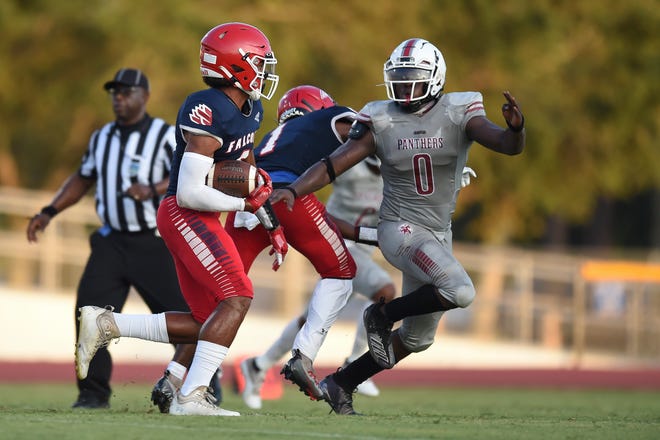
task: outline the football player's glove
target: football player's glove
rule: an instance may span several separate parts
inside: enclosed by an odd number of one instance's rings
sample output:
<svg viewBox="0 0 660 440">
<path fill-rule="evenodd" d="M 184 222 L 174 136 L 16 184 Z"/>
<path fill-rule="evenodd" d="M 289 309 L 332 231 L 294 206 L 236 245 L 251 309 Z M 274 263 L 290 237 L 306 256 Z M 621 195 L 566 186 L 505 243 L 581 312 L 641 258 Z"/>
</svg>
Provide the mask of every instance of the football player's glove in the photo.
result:
<svg viewBox="0 0 660 440">
<path fill-rule="evenodd" d="M 469 167 L 464 167 L 463 170 L 461 180 L 461 188 L 463 188 L 467 186 L 471 183 L 471 177 L 476 178 L 477 176 L 475 171 Z"/>
<path fill-rule="evenodd" d="M 277 271 L 281 265 L 288 251 L 288 245 L 281 226 L 279 226 L 272 230 L 268 231 L 272 247 L 270 251 L 269 250 L 269 255 L 275 255 L 275 259 L 271 268 L 275 271 Z"/>
<path fill-rule="evenodd" d="M 268 199 L 273 192 L 273 188 L 271 178 L 265 170 L 258 168 L 258 172 L 264 181 L 263 184 L 251 192 L 245 199 L 245 210 L 253 213 L 259 209 Z"/>
</svg>

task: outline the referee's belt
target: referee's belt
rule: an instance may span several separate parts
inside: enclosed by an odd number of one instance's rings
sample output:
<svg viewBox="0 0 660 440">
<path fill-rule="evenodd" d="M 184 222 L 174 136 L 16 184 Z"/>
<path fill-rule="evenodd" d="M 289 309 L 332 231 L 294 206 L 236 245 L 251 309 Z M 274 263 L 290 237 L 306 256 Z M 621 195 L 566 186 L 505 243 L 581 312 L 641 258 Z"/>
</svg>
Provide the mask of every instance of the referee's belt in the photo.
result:
<svg viewBox="0 0 660 440">
<path fill-rule="evenodd" d="M 103 225 L 98 231 L 103 237 L 108 236 L 112 234 L 117 235 L 141 236 L 145 236 L 147 235 L 160 237 L 160 235 L 157 228 L 145 229 L 137 231 L 126 231 L 118 230 L 114 229 L 107 225 Z"/>
</svg>

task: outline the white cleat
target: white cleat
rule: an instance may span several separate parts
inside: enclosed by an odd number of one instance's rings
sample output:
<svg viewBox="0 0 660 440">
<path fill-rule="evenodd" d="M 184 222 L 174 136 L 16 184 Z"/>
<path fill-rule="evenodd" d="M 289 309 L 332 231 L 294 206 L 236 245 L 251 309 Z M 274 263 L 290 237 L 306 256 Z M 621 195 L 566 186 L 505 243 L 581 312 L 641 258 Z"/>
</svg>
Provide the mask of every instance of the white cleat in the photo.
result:
<svg viewBox="0 0 660 440">
<path fill-rule="evenodd" d="M 254 365 L 254 358 L 247 358 L 242 361 L 240 365 L 241 371 L 243 375 L 245 383 L 244 389 L 242 393 L 243 400 L 248 407 L 252 409 L 262 409 L 262 400 L 260 394 L 261 389 L 265 379 L 266 373 L 265 371 L 258 371 Z"/>
<path fill-rule="evenodd" d="M 173 415 L 193 415 L 216 416 L 241 416 L 238 412 L 226 410 L 216 406 L 216 401 L 214 397 L 208 393 L 208 387 L 204 386 L 200 386 L 187 396 L 183 396 L 180 391 L 177 392 L 169 407 L 169 413 Z"/>
<path fill-rule="evenodd" d="M 107 345 L 113 339 L 118 338 L 120 334 L 112 313 L 113 307 L 104 308 L 92 306 L 84 306 L 79 309 L 80 313 L 79 319 L 80 323 L 79 335 L 76 347 L 76 371 L 79 379 L 86 379 L 88 372 L 89 364 L 99 348 Z"/>
<path fill-rule="evenodd" d="M 371 379 L 368 379 L 363 382 L 357 386 L 356 392 L 362 395 L 371 397 L 375 397 L 379 396 L 380 392 L 378 388 L 375 384 Z"/>
</svg>

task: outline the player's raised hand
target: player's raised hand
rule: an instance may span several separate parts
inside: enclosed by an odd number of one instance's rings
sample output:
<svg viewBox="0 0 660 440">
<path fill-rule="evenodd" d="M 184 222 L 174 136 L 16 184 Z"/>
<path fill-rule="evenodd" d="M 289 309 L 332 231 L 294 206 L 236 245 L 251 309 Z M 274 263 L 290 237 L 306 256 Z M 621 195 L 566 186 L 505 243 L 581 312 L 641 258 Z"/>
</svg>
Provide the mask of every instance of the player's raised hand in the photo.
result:
<svg viewBox="0 0 660 440">
<path fill-rule="evenodd" d="M 524 127 L 524 117 L 519 107 L 515 98 L 511 95 L 509 91 L 504 91 L 503 94 L 507 102 L 502 105 L 502 113 L 505 120 L 508 126 L 512 131 L 517 132 L 521 131 Z"/>
</svg>

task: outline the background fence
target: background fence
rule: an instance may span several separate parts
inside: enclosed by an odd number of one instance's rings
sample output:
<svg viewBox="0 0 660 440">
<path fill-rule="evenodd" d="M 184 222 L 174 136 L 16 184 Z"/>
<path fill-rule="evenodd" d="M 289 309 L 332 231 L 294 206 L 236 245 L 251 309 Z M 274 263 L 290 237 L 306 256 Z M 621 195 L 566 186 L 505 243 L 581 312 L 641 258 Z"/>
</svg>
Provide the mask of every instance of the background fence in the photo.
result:
<svg viewBox="0 0 660 440">
<path fill-rule="evenodd" d="M 631 258 L 603 259 L 586 252 L 549 252 L 525 249 L 477 246 L 458 242 L 454 244 L 455 254 L 473 278 L 478 297 L 468 309 L 451 311 L 443 318 L 439 331 L 483 341 L 513 341 L 554 349 L 570 350 L 574 367 L 580 367 L 586 352 L 606 353 L 622 359 L 660 365 L 660 254 L 649 251 Z M 87 198 L 55 217 L 37 244 L 28 244 L 25 232 L 28 219 L 52 198 L 52 194 L 0 186 L 0 286 L 44 292 L 68 292 L 73 296 L 89 251 L 88 235 L 99 224 L 92 199 Z M 264 254 L 257 260 L 250 273 L 256 292 L 253 309 L 275 317 L 290 318 L 301 311 L 317 279 L 316 272 L 303 256 L 292 250 L 278 273 L 270 270 L 271 258 Z M 385 261 L 377 250 L 377 255 L 400 288 L 400 274 Z"/>
</svg>

